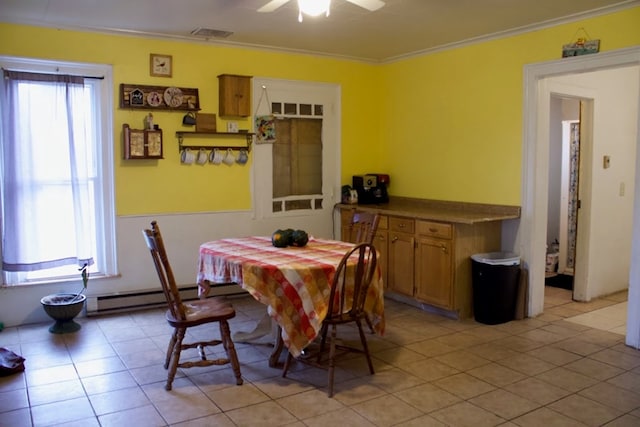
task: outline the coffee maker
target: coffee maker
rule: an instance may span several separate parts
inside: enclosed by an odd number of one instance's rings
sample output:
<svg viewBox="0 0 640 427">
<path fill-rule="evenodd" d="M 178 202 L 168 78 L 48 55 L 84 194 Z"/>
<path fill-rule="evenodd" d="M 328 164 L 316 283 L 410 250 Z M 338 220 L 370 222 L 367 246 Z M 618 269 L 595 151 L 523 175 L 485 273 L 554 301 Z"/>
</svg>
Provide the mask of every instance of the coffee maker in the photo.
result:
<svg viewBox="0 0 640 427">
<path fill-rule="evenodd" d="M 388 198 L 387 187 L 389 183 L 389 175 L 383 174 L 370 173 L 363 175 L 354 175 L 352 178 L 352 185 L 358 195 L 358 204 L 375 204 L 388 203 Z"/>
</svg>

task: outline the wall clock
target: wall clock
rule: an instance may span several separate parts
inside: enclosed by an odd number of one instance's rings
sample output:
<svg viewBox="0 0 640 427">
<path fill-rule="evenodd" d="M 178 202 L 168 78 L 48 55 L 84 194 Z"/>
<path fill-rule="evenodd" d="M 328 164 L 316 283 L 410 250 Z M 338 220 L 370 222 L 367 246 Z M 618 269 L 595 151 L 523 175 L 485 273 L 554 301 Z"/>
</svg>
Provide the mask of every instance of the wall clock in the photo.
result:
<svg viewBox="0 0 640 427">
<path fill-rule="evenodd" d="M 168 77 L 172 77 L 172 55 L 156 54 L 150 54 L 150 76 Z"/>
</svg>

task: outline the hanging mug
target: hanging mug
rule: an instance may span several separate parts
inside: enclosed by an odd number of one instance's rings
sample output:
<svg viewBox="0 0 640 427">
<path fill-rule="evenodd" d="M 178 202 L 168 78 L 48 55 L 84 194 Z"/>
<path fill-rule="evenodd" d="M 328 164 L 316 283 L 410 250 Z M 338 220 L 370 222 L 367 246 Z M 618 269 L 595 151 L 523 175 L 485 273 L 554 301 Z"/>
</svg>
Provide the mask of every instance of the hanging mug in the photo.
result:
<svg viewBox="0 0 640 427">
<path fill-rule="evenodd" d="M 241 149 L 236 159 L 236 162 L 239 164 L 243 165 L 247 163 L 248 159 L 248 151 L 245 149 Z"/>
<path fill-rule="evenodd" d="M 182 123 L 185 125 L 192 126 L 196 124 L 196 118 L 194 113 L 192 112 L 188 112 L 188 113 L 184 115 Z"/>
</svg>

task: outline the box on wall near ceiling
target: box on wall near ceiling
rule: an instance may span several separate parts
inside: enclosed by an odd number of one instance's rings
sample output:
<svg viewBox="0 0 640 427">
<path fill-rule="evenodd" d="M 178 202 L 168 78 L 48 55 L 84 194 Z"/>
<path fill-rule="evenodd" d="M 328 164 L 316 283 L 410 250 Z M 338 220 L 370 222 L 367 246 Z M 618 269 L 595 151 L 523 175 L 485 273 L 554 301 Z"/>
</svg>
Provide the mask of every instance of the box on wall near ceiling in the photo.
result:
<svg viewBox="0 0 640 427">
<path fill-rule="evenodd" d="M 216 114 L 202 113 L 196 113 L 196 132 L 216 132 L 217 128 L 216 127 Z"/>
</svg>

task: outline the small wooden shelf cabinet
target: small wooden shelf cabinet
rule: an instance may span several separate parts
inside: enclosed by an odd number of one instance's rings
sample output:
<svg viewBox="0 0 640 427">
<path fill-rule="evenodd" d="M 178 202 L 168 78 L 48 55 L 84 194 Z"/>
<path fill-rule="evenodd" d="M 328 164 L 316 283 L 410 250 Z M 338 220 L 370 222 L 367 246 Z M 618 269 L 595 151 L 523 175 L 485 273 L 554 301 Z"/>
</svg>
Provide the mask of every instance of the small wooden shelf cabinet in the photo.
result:
<svg viewBox="0 0 640 427">
<path fill-rule="evenodd" d="M 128 124 L 123 124 L 123 139 L 124 143 L 123 156 L 124 159 L 163 159 L 163 149 L 162 130 L 147 130 L 131 129 Z"/>
<path fill-rule="evenodd" d="M 219 83 L 219 115 L 230 117 L 247 117 L 251 115 L 251 76 L 247 76 L 226 74 L 218 75 Z"/>
</svg>

